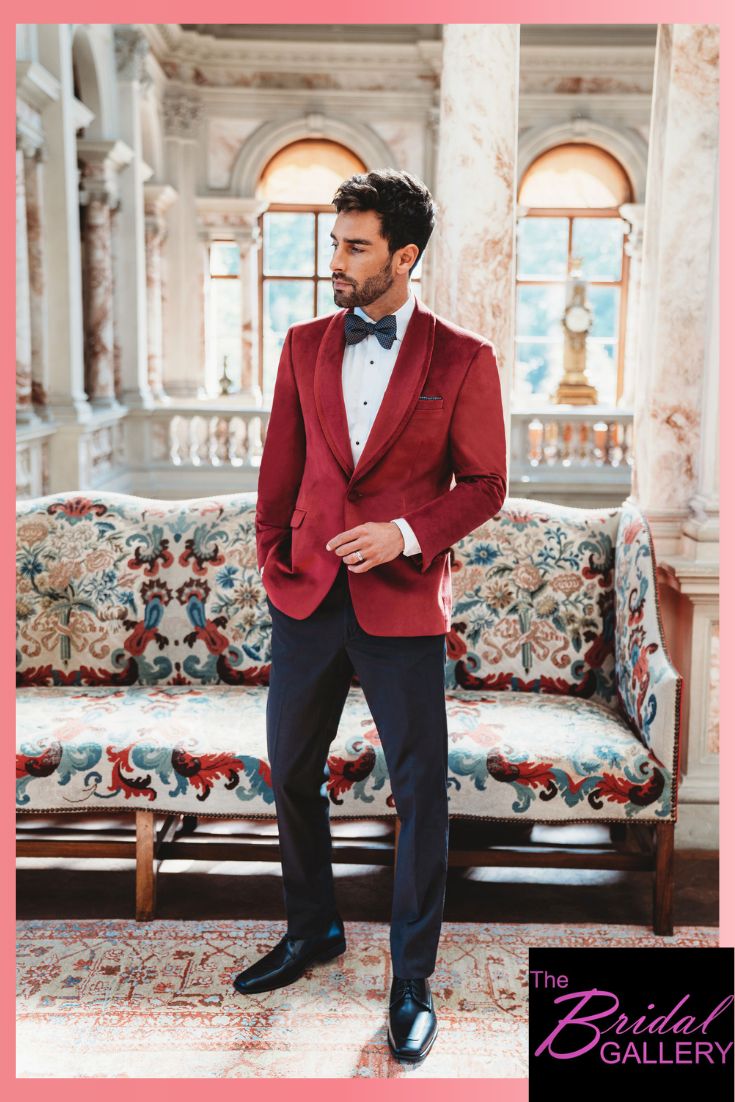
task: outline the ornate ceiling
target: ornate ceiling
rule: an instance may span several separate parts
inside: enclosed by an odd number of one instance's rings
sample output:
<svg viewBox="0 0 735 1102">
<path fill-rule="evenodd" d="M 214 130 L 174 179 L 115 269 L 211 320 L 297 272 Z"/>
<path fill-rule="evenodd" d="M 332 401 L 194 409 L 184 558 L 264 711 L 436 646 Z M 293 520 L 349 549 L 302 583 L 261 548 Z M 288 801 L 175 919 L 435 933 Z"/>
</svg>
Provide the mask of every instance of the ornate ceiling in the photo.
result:
<svg viewBox="0 0 735 1102">
<path fill-rule="evenodd" d="M 415 42 L 419 40 L 439 40 L 442 36 L 442 24 L 265 24 L 247 24 L 179 24 L 183 30 L 223 39 L 324 41 L 357 42 Z M 593 45 L 616 46 L 624 45 L 639 46 L 655 45 L 657 24 L 521 24 L 521 39 L 526 44 L 580 46 Z"/>
</svg>

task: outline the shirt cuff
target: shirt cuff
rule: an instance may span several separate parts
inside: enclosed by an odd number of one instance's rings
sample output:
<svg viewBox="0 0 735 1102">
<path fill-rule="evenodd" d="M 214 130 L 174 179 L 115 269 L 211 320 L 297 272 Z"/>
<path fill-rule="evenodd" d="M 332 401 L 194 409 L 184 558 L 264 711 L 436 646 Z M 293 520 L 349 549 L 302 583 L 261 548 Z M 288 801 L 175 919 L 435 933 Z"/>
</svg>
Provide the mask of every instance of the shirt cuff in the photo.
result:
<svg viewBox="0 0 735 1102">
<path fill-rule="evenodd" d="M 404 538 L 404 547 L 403 554 L 409 556 L 421 553 L 421 549 L 417 539 L 412 529 L 406 520 L 401 518 L 391 520 L 400 528 Z"/>
</svg>

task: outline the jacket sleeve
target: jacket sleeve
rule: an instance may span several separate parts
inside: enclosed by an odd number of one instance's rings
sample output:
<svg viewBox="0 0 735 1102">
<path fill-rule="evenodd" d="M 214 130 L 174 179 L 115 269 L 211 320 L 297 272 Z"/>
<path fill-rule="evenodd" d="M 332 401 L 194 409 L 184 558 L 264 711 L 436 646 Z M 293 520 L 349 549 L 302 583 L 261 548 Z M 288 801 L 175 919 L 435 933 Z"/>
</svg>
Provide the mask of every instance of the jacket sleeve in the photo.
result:
<svg viewBox="0 0 735 1102">
<path fill-rule="evenodd" d="M 279 361 L 271 411 L 266 432 L 258 479 L 255 524 L 258 569 L 264 566 L 270 548 L 290 531 L 290 521 L 303 477 L 306 451 L 304 422 L 292 363 L 292 328 L 287 333 Z"/>
<path fill-rule="evenodd" d="M 414 532 L 421 548 L 421 572 L 425 573 L 436 558 L 449 552 L 452 544 L 461 539 L 497 513 L 505 500 L 507 489 L 506 439 L 500 382 L 495 354 L 490 342 L 482 342 L 470 363 L 458 394 L 450 425 L 450 454 L 456 484 L 443 494 L 404 515 Z"/>
</svg>

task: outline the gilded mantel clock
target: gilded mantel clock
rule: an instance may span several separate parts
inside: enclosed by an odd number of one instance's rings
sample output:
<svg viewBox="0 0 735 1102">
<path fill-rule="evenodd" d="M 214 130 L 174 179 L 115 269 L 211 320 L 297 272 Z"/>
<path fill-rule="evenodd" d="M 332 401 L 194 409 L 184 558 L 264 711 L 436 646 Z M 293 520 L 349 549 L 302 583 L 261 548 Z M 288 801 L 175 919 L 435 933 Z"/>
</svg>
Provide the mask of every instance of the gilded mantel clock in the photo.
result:
<svg viewBox="0 0 735 1102">
<path fill-rule="evenodd" d="M 593 312 L 586 300 L 586 285 L 581 279 L 573 278 L 570 285 L 570 295 L 561 322 L 565 337 L 564 344 L 563 377 L 553 398 L 556 404 L 589 405 L 597 404 L 597 390 L 588 381 L 586 374 L 586 338 L 593 322 Z"/>
</svg>

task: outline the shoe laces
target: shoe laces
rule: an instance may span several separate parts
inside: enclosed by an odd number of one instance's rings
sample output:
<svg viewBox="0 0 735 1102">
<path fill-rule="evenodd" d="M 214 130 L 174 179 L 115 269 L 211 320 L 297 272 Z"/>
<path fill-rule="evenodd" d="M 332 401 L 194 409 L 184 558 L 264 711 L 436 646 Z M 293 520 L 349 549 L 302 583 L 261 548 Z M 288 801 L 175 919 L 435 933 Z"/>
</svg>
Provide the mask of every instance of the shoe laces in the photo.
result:
<svg viewBox="0 0 735 1102">
<path fill-rule="evenodd" d="M 402 978 L 396 977 L 396 985 L 393 998 L 391 1005 L 402 1000 L 408 995 L 416 1001 L 425 1006 L 426 1002 L 423 993 L 423 981 L 415 978 Z"/>
</svg>

